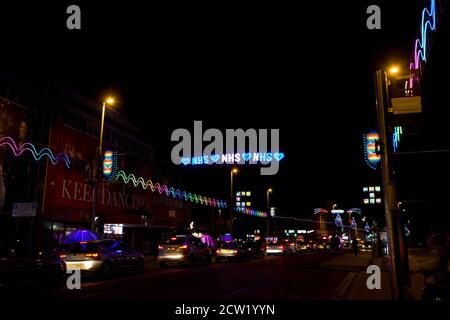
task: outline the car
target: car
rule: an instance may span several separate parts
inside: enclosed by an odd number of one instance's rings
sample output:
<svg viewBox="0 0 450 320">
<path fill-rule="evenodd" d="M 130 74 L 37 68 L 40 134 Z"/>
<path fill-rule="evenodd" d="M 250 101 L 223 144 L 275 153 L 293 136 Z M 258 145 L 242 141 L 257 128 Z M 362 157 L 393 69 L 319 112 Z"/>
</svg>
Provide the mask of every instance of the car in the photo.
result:
<svg viewBox="0 0 450 320">
<path fill-rule="evenodd" d="M 264 243 L 260 241 L 251 241 L 244 243 L 244 247 L 248 250 L 250 258 L 254 258 L 259 259 L 264 258 L 266 255 L 266 247 Z"/>
<path fill-rule="evenodd" d="M 179 236 L 172 236 L 167 238 L 159 245 L 158 262 L 161 268 L 165 268 L 169 264 L 188 264 L 193 265 L 198 262 L 202 262 L 206 265 L 211 263 L 212 253 L 211 249 L 198 238 L 190 235 L 183 235 Z"/>
<path fill-rule="evenodd" d="M 65 262 L 68 269 L 80 269 L 83 274 L 95 274 L 106 278 L 114 272 L 132 270 L 136 272 L 142 272 L 144 268 L 144 257 L 142 253 L 129 248 L 125 243 L 120 240 L 96 240 L 92 241 L 84 241 L 77 243 L 64 244 L 60 249 L 60 256 Z"/>
<path fill-rule="evenodd" d="M 287 241 L 286 243 L 285 241 L 286 250 L 286 254 L 296 254 L 298 252 L 297 245 L 295 242 L 296 241 Z"/>
<path fill-rule="evenodd" d="M 368 241 L 365 241 L 360 244 L 360 249 L 363 251 L 371 251 L 372 249 L 372 243 Z"/>
<path fill-rule="evenodd" d="M 269 243 L 267 246 L 267 255 L 271 255 L 276 254 L 282 255 L 286 254 L 286 245 L 280 242 L 272 242 L 274 243 Z"/>
<path fill-rule="evenodd" d="M 312 240 L 311 239 L 308 243 L 307 241 L 306 248 L 307 246 L 307 251 L 311 252 L 316 251 L 318 246 L 317 243 Z"/>
<path fill-rule="evenodd" d="M 306 252 L 308 249 L 307 244 L 305 242 L 301 241 L 299 241 L 298 243 L 297 241 L 297 246 L 298 252 Z"/>
<path fill-rule="evenodd" d="M 241 261 L 249 260 L 250 256 L 250 253 L 247 247 L 240 243 L 228 241 L 226 242 L 220 242 L 217 247 L 216 254 L 216 262 L 220 263 L 219 262 L 224 260 Z"/>
<path fill-rule="evenodd" d="M 66 276 L 66 264 L 56 253 L 50 252 L 40 252 L 35 248 L 21 241 L 0 241 L 0 287 L 18 286 L 31 283 L 55 286 L 62 284 Z"/>
</svg>

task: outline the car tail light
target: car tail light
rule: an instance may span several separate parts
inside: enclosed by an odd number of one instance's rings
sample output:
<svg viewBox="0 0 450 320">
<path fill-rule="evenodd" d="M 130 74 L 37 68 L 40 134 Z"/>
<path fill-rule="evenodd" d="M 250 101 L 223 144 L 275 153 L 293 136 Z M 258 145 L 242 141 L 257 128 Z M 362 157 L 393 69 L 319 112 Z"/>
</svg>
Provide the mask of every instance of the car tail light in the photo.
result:
<svg viewBox="0 0 450 320">
<path fill-rule="evenodd" d="M 161 250 L 163 250 L 163 246 L 162 245 L 158 245 L 158 249 Z"/>
<path fill-rule="evenodd" d="M 97 258 L 99 255 L 99 253 L 88 253 L 84 255 L 86 256 L 84 257 L 88 257 Z"/>
<path fill-rule="evenodd" d="M 66 258 L 67 255 L 65 254 L 60 254 L 60 258 L 63 258 L 61 259 Z"/>
<path fill-rule="evenodd" d="M 284 247 L 282 245 L 277 248 L 281 249 L 284 249 Z"/>
<path fill-rule="evenodd" d="M 183 245 L 178 248 L 182 249 L 186 249 L 189 247 L 187 245 Z"/>
<path fill-rule="evenodd" d="M 233 250 L 233 253 L 238 253 L 238 250 Z"/>
</svg>

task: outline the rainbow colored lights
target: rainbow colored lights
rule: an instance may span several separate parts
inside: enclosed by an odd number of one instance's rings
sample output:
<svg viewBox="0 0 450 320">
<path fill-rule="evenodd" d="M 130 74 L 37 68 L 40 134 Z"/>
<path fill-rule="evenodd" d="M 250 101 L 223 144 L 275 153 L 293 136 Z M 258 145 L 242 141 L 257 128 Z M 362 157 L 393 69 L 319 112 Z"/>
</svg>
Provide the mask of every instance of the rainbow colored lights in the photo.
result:
<svg viewBox="0 0 450 320">
<path fill-rule="evenodd" d="M 0 139 L 0 147 L 5 146 L 9 146 L 16 157 L 20 156 L 26 151 L 30 151 L 34 159 L 38 161 L 44 156 L 48 157 L 54 166 L 55 165 L 62 160 L 68 169 L 70 167 L 70 162 L 69 158 L 66 153 L 61 152 L 55 157 L 52 152 L 49 148 L 43 148 L 39 151 L 37 151 L 35 146 L 28 142 L 24 143 L 19 147 L 17 147 L 16 143 L 11 137 L 5 136 Z"/>
<path fill-rule="evenodd" d="M 150 188 L 152 192 L 158 191 L 160 195 L 164 193 L 167 196 L 172 196 L 173 198 L 177 198 L 181 200 L 193 202 L 220 208 L 226 208 L 227 206 L 226 201 L 210 198 L 173 188 L 166 185 L 162 185 L 158 183 L 159 182 L 154 183 L 150 180 L 145 181 L 143 177 L 136 178 L 133 174 L 126 175 L 126 173 L 121 169 L 116 176 L 117 181 L 120 177 L 126 184 L 131 181 L 135 188 L 140 185 L 144 189 Z"/>
<path fill-rule="evenodd" d="M 236 207 L 235 210 L 237 212 L 244 213 L 249 215 L 258 217 L 267 218 L 267 212 L 266 212 L 255 210 L 248 208 Z"/>
<path fill-rule="evenodd" d="M 105 178 L 106 181 L 110 181 L 115 177 L 117 170 L 117 153 L 110 150 L 106 150 L 104 154 L 103 161 L 103 174 Z"/>
<path fill-rule="evenodd" d="M 377 169 L 380 162 L 381 161 L 380 152 L 379 139 L 380 141 L 379 135 L 376 131 L 372 130 L 367 134 L 366 133 L 363 137 L 364 141 L 364 156 L 367 163 L 369 167 L 373 169 Z"/>
</svg>

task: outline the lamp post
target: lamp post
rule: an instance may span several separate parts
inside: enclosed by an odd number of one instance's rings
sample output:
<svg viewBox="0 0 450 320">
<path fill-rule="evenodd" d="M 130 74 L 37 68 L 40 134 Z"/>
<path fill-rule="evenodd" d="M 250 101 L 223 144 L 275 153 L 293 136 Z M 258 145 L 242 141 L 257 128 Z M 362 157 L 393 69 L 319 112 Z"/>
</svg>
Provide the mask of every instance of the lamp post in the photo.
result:
<svg viewBox="0 0 450 320">
<path fill-rule="evenodd" d="M 270 213 L 270 207 L 269 194 L 273 192 L 272 188 L 269 188 L 266 193 L 267 207 L 267 213 L 266 230 L 266 237 L 269 237 L 270 233 L 269 234 L 270 221 L 269 223 Z"/>
<path fill-rule="evenodd" d="M 233 213 L 234 208 L 233 193 L 233 175 L 239 172 L 237 168 L 233 168 L 230 173 L 230 220 L 231 218 L 230 227 L 230 233 L 233 237 L 233 218 L 234 220 Z"/>
<path fill-rule="evenodd" d="M 114 100 L 112 97 L 108 97 L 104 102 L 103 100 L 102 111 L 99 142 L 99 146 L 96 152 L 94 161 L 93 170 L 94 189 L 93 200 L 93 206 L 91 216 L 91 231 L 95 232 L 95 221 L 98 199 L 100 172 L 99 168 L 100 166 L 100 160 L 102 156 L 103 134 L 104 128 L 104 124 L 106 109 L 107 105 L 111 106 L 114 102 Z"/>
<path fill-rule="evenodd" d="M 391 149 L 388 143 L 389 132 L 386 122 L 386 114 L 389 100 L 388 93 L 388 86 L 389 84 L 387 72 L 384 70 L 377 70 L 375 75 L 376 91 L 376 104 L 378 123 L 378 129 L 380 138 L 381 160 L 381 165 L 382 181 L 384 193 L 384 204 L 386 223 L 386 229 L 388 237 L 388 246 L 390 258 L 391 276 L 391 280 L 393 299 L 402 299 L 403 297 L 401 277 L 402 279 L 401 266 L 401 253 L 400 249 L 402 238 L 398 228 L 399 224 L 398 216 L 395 184 L 394 177 L 394 173 L 390 165 L 391 161 Z M 399 69 L 394 67 L 388 71 L 392 74 L 398 73 Z"/>
</svg>

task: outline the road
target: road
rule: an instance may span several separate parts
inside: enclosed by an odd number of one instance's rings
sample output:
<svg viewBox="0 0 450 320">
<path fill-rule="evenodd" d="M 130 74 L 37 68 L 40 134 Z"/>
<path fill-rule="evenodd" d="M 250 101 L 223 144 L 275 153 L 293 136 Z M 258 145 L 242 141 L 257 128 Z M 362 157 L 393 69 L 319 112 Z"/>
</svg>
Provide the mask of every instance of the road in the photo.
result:
<svg viewBox="0 0 450 320">
<path fill-rule="evenodd" d="M 253 260 L 246 262 L 227 262 L 205 266 L 172 267 L 161 270 L 155 262 L 147 263 L 144 273 L 138 275 L 132 274 L 118 275 L 109 280 L 82 279 L 81 290 L 70 290 L 64 287 L 48 291 L 39 292 L 38 298 L 49 300 L 57 299 L 70 300 L 95 300 L 100 299 L 127 300 L 140 299 L 138 300 L 184 301 L 205 300 L 209 301 L 244 300 L 264 300 L 333 299 L 336 290 L 347 275 L 347 271 L 321 269 L 320 264 L 333 256 L 328 253 L 316 253 L 287 256 L 270 256 L 260 260 Z M 29 294 L 36 296 L 31 290 Z"/>
</svg>

